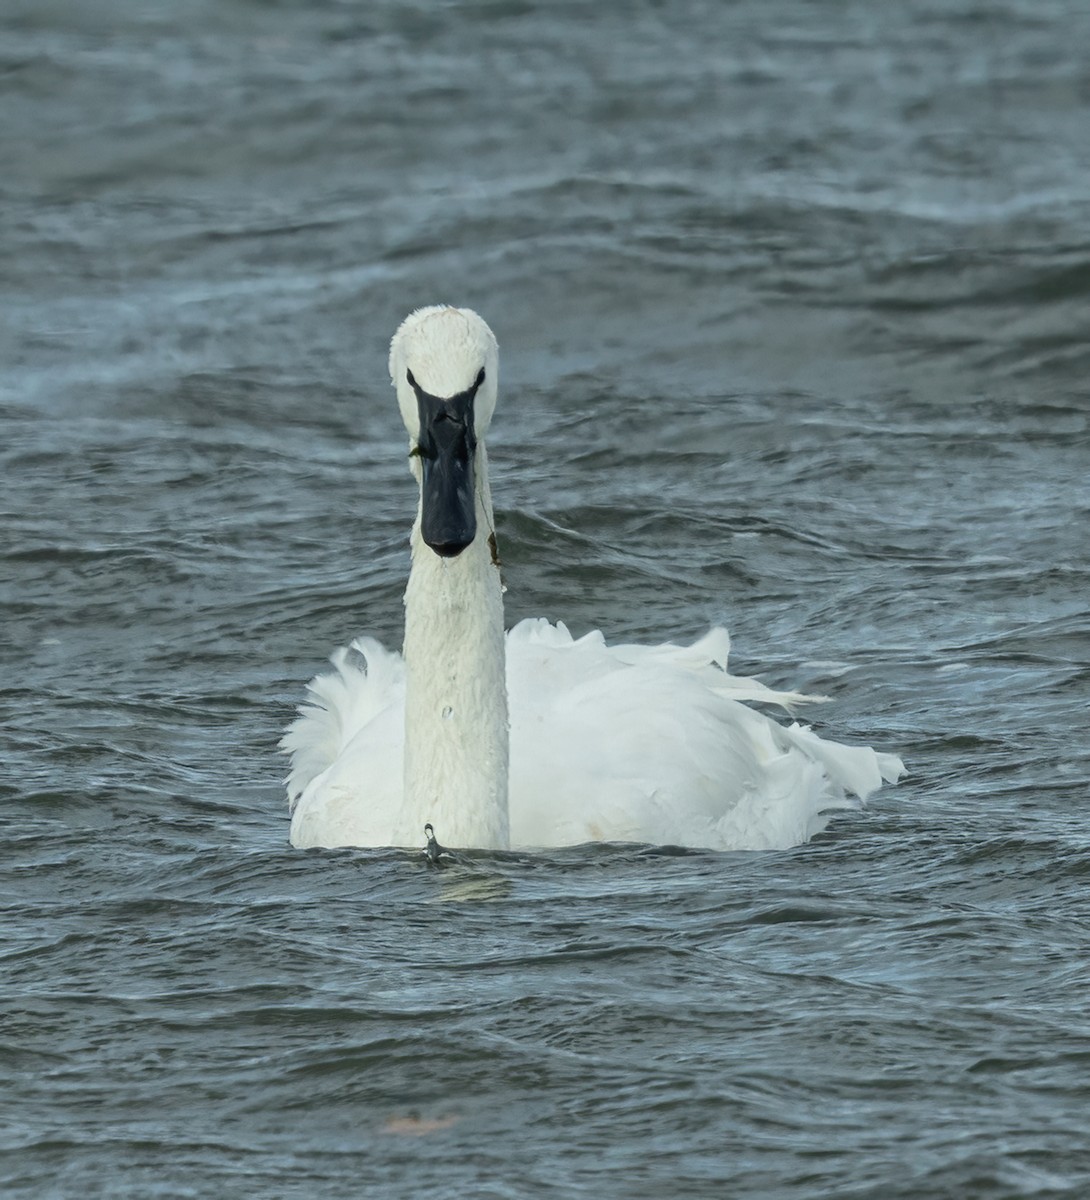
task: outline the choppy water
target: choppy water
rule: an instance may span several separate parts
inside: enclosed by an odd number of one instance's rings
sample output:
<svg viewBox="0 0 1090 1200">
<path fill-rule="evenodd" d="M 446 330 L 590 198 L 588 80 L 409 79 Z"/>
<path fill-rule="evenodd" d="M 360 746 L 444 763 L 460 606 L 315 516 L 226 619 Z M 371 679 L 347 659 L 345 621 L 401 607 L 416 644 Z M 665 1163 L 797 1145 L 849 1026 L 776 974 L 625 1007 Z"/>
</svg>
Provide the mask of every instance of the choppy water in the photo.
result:
<svg viewBox="0 0 1090 1200">
<path fill-rule="evenodd" d="M 3 731 L 0 978 L 0 1188 L 5 1196 L 1081 1196 L 1090 1189 L 1088 719 L 1090 555 L 1090 155 L 1090 9 L 1047 0 L 813 4 L 191 2 L 88 6 L 8 0 L 0 43 L 2 265 Z M 834 691 L 818 728 L 904 754 L 912 778 L 789 853 L 676 855 L 630 847 L 480 858 L 441 874 L 398 852 L 291 853 L 275 743 L 306 681 L 333 647 L 364 630 L 398 644 L 412 486 L 385 372 L 386 339 L 409 307 L 441 299 L 476 306 L 498 331 L 506 399 L 491 440 L 511 620 L 540 613 L 617 637 L 683 638 L 721 620 L 733 631 L 736 667 L 775 684 Z"/>
</svg>

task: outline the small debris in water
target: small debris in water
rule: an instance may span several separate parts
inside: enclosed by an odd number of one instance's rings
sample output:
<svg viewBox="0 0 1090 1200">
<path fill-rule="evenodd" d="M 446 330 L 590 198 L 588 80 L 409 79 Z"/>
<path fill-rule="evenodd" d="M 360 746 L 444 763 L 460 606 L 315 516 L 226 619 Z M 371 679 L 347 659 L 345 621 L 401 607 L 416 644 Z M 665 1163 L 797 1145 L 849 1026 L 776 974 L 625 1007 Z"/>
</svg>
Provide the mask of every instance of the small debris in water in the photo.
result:
<svg viewBox="0 0 1090 1200">
<path fill-rule="evenodd" d="M 456 1123 L 460 1118 L 455 1115 L 450 1115 L 440 1118 L 422 1118 L 415 1115 L 410 1115 L 399 1117 L 390 1117 L 382 1127 L 382 1133 L 415 1136 L 424 1136 L 448 1128 Z"/>
<path fill-rule="evenodd" d="M 427 823 L 424 828 L 424 832 L 427 839 L 424 855 L 429 866 L 439 866 L 441 861 L 450 862 L 454 860 L 454 856 L 437 842 L 432 824 Z"/>
</svg>

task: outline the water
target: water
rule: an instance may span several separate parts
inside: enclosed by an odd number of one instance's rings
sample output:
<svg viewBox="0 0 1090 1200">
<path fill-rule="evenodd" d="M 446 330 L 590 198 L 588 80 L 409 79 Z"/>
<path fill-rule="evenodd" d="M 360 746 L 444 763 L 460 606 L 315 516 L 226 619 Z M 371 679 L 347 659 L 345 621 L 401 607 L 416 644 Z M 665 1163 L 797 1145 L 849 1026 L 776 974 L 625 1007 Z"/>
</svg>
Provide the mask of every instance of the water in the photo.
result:
<svg viewBox="0 0 1090 1200">
<path fill-rule="evenodd" d="M 0 997 L 0 1189 L 7 1196 L 1002 1196 L 1084 1194 L 1090 1186 L 1087 984 L 1090 409 L 1088 379 L 1090 10 L 1049 0 L 810 4 L 249 3 L 68 4 L 8 0 L 0 49 L 2 210 L 3 820 Z M 542 614 L 619 638 L 678 639 L 725 621 L 740 672 L 837 697 L 813 718 L 822 733 L 903 753 L 912 776 L 805 847 L 776 854 L 672 854 L 633 846 L 477 858 L 440 873 L 399 852 L 290 852 L 275 741 L 331 648 L 363 630 L 398 644 L 412 486 L 385 372 L 386 339 L 409 308 L 443 299 L 477 306 L 499 334 L 504 371 L 492 453 L 511 620 Z"/>
</svg>

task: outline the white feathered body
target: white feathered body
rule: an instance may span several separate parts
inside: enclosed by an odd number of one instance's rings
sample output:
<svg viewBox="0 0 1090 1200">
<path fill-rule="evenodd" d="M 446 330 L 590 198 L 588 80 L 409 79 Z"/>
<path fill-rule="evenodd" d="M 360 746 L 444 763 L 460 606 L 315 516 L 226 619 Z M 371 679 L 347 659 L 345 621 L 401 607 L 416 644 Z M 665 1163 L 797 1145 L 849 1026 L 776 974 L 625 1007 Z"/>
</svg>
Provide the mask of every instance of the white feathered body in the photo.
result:
<svg viewBox="0 0 1090 1200">
<path fill-rule="evenodd" d="M 784 848 L 804 842 L 825 827 L 832 810 L 855 807 L 884 781 L 895 781 L 904 768 L 895 756 L 824 740 L 799 723 L 784 725 L 748 705 L 756 701 L 791 708 L 805 697 L 773 691 L 754 679 L 733 677 L 725 670 L 730 641 L 725 629 L 714 629 L 692 646 L 607 645 L 598 631 L 574 640 L 564 626 L 537 619 L 520 622 L 506 636 L 506 679 L 510 711 L 509 844 L 515 848 L 559 847 L 593 841 L 625 841 L 724 849 Z M 333 656 L 334 671 L 311 682 L 312 702 L 287 733 L 284 744 L 294 755 L 288 790 L 294 806 L 290 837 L 294 846 L 420 846 L 425 816 L 418 812 L 404 825 L 405 662 L 372 639 L 360 639 Z M 444 832 L 445 817 L 431 820 L 442 840 L 448 845 L 495 845 Z M 454 831 L 459 796 L 447 797 Z"/>
</svg>

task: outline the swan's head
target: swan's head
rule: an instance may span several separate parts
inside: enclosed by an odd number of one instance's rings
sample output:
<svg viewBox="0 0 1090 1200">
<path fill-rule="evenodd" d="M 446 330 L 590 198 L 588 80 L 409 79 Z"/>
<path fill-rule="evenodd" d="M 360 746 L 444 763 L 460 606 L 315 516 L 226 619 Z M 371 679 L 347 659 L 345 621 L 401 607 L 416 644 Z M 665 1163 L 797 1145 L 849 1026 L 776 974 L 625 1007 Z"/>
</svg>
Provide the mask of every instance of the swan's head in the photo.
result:
<svg viewBox="0 0 1090 1200">
<path fill-rule="evenodd" d="M 472 543 L 476 535 L 475 454 L 478 440 L 484 436 L 495 408 L 498 377 L 498 352 L 495 338 L 486 323 L 472 310 L 430 306 L 413 312 L 400 326 L 391 343 L 389 367 L 404 422 L 411 438 L 411 456 L 419 463 L 418 477 L 422 486 L 421 531 L 425 544 L 442 557 L 454 557 Z"/>
</svg>

